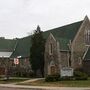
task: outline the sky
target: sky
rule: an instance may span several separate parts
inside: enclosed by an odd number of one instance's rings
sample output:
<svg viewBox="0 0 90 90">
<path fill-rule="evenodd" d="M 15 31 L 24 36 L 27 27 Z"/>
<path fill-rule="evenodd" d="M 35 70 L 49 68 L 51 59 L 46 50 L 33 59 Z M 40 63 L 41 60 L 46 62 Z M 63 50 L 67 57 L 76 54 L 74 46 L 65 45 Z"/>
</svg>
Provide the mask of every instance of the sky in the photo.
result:
<svg viewBox="0 0 90 90">
<path fill-rule="evenodd" d="M 20 38 L 25 37 L 33 33 L 33 30 L 35 30 L 38 24 L 40 26 L 42 31 L 44 31 L 52 29 L 58 27 L 75 22 L 82 20 L 83 20 L 86 15 L 90 18 L 90 0 L 0 0 L 0 37 L 11 38 Z"/>
</svg>

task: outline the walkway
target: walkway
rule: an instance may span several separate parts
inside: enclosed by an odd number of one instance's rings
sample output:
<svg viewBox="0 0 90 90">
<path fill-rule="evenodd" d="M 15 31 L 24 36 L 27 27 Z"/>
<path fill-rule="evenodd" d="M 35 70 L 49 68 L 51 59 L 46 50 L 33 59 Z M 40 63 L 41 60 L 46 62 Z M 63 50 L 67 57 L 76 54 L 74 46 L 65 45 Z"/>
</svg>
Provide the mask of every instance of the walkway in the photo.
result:
<svg viewBox="0 0 90 90">
<path fill-rule="evenodd" d="M 19 83 L 25 83 L 32 82 L 44 79 L 45 78 L 33 78 L 35 79 L 26 80 L 22 82 Z"/>
</svg>

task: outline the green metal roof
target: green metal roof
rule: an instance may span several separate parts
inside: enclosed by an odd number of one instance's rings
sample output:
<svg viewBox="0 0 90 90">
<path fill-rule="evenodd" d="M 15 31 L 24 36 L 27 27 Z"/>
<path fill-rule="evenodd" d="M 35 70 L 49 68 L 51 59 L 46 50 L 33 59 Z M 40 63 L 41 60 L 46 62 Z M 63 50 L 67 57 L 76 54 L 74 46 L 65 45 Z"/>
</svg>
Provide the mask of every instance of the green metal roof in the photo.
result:
<svg viewBox="0 0 90 90">
<path fill-rule="evenodd" d="M 73 40 L 73 39 L 75 36 L 77 32 L 80 27 L 80 25 L 81 25 L 83 21 L 78 21 L 80 22 L 77 22 L 67 25 L 53 29 L 49 30 L 45 32 L 44 31 L 44 36 L 45 38 L 48 37 L 48 36 L 51 32 L 55 37 L 61 38 L 65 38 Z"/>
<path fill-rule="evenodd" d="M 13 52 L 14 48 L 15 48 L 16 40 L 8 39 L 0 38 L 0 51 L 3 52 Z"/>
<path fill-rule="evenodd" d="M 68 43 L 69 45 L 69 39 L 64 39 L 66 38 L 62 39 L 64 38 L 59 38 L 57 39 L 59 42 L 60 47 L 59 45 L 61 51 L 62 50 L 69 50 Z"/>
<path fill-rule="evenodd" d="M 18 39 L 16 49 L 15 50 L 11 56 L 11 58 L 13 58 L 19 56 L 24 57 L 28 57 L 30 54 L 31 40 L 31 36 L 27 36 L 29 37 L 25 37 L 21 39 Z"/>
<path fill-rule="evenodd" d="M 68 45 L 67 45 L 69 42 L 69 40 L 73 40 L 73 39 L 75 36 L 79 28 L 83 21 L 81 21 L 71 24 L 61 27 L 50 30 L 43 32 L 43 35 L 46 40 L 51 32 L 55 38 L 60 44 L 60 49 L 64 50 L 68 50 Z M 18 39 L 18 40 L 17 46 L 11 57 L 18 57 L 16 56 L 28 57 L 30 54 L 30 48 L 32 44 L 31 41 L 31 36 L 27 36 L 29 37 L 25 37 L 21 39 Z"/>
<path fill-rule="evenodd" d="M 49 31 L 44 32 L 44 37 L 47 38 L 48 37 L 50 33 L 52 33 L 56 40 L 59 41 L 60 45 L 60 49 L 63 50 L 68 50 L 68 45 L 67 45 L 69 42 L 70 39 L 72 42 L 77 32 L 80 27 L 80 25 L 81 25 L 83 21 L 78 21 L 80 22 L 76 22 L 65 26 L 59 27 L 51 30 L 47 30 Z"/>
</svg>

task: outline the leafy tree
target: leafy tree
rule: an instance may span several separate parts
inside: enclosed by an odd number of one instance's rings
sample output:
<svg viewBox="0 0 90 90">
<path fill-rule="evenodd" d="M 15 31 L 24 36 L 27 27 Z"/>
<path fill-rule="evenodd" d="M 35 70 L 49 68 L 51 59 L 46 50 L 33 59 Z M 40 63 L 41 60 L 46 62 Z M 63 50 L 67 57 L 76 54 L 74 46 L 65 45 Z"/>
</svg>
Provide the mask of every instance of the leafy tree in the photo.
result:
<svg viewBox="0 0 90 90">
<path fill-rule="evenodd" d="M 35 75 L 37 75 L 37 71 L 39 70 L 43 77 L 44 73 L 44 50 L 45 42 L 45 38 L 44 40 L 42 33 L 44 32 L 41 31 L 39 26 L 37 26 L 37 28 L 34 32 L 34 34 L 33 34 L 31 39 L 32 43 L 32 45 L 30 49 L 30 61 L 32 69 L 33 70 Z"/>
</svg>

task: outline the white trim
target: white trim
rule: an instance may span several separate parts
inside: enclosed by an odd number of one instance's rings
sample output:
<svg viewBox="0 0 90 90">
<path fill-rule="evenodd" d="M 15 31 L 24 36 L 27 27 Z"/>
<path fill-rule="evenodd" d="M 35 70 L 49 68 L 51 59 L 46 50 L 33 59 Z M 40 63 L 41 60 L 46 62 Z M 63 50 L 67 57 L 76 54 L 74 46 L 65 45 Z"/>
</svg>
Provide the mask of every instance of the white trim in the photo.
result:
<svg viewBox="0 0 90 90">
<path fill-rule="evenodd" d="M 90 46 L 87 46 L 87 48 L 83 56 L 83 60 L 84 59 L 87 53 Z"/>
<path fill-rule="evenodd" d="M 49 40 L 50 40 L 52 36 L 53 40 L 55 40 L 56 42 L 56 40 L 53 35 L 51 32 L 46 40 L 45 46 L 45 48 L 48 41 Z"/>
<path fill-rule="evenodd" d="M 56 40 L 52 33 L 50 33 L 50 35 L 56 42 Z"/>
<path fill-rule="evenodd" d="M 17 56 L 17 58 L 21 58 L 23 56 Z"/>
<path fill-rule="evenodd" d="M 86 46 L 90 47 L 90 45 L 86 44 L 85 46 Z"/>
<path fill-rule="evenodd" d="M 81 57 L 78 57 L 78 62 L 80 66 L 82 64 L 82 60 Z"/>
</svg>

